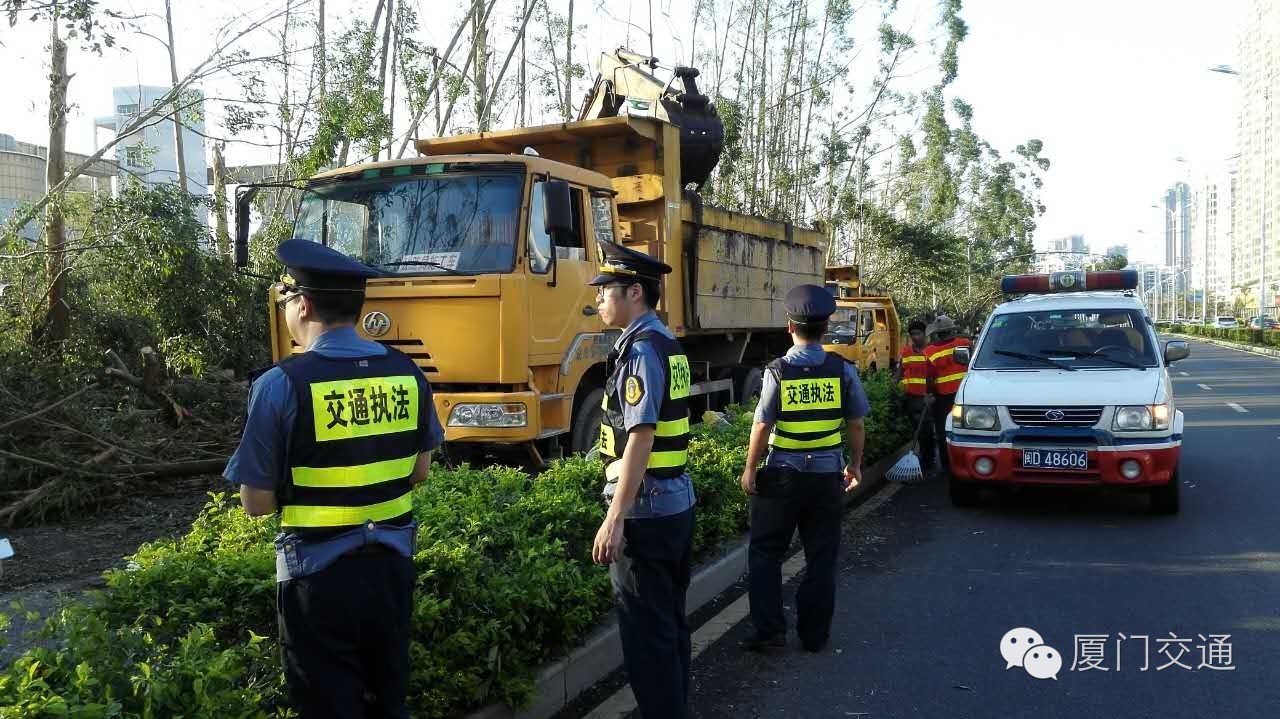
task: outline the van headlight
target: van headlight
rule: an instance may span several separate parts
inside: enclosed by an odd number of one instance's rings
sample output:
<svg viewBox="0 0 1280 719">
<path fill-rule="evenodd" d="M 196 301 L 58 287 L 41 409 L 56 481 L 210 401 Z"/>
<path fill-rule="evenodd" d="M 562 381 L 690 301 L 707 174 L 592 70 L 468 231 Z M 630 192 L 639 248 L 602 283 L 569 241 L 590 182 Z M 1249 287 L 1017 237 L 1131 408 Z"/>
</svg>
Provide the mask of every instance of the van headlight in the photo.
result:
<svg viewBox="0 0 1280 719">
<path fill-rule="evenodd" d="M 449 427 L 527 427 L 527 410 L 525 404 L 458 404 L 451 410 L 448 421 Z"/>
<path fill-rule="evenodd" d="M 1117 431 L 1144 431 L 1163 430 L 1169 428 L 1172 411 L 1168 403 L 1149 405 L 1123 406 L 1117 407 L 1113 423 L 1113 429 Z"/>
<path fill-rule="evenodd" d="M 999 429 L 999 421 L 997 407 L 987 405 L 957 405 L 952 408 L 953 425 L 960 428 L 991 431 Z"/>
</svg>

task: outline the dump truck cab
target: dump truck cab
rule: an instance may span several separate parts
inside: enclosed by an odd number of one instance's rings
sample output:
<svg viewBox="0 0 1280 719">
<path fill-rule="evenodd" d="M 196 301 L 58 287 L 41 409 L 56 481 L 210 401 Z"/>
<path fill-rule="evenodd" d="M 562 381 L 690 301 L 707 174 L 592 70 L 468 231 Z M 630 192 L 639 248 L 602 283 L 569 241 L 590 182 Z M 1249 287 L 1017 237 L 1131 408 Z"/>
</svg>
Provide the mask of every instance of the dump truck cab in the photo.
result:
<svg viewBox="0 0 1280 719">
<path fill-rule="evenodd" d="M 824 349 L 839 356 L 858 367 L 861 372 L 895 368 L 901 357 L 902 332 L 898 315 L 892 297 L 878 293 L 865 295 L 856 265 L 826 267 L 826 287 L 836 300 L 837 308 L 829 320 L 828 332 L 823 338 Z"/>
</svg>

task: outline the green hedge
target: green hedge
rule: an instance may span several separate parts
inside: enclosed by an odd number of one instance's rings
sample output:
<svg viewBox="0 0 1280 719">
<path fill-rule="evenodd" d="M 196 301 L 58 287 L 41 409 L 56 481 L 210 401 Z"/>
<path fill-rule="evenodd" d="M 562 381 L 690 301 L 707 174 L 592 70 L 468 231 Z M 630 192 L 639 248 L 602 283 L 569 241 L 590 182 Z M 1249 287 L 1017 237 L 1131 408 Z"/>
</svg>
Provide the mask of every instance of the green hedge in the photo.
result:
<svg viewBox="0 0 1280 719">
<path fill-rule="evenodd" d="M 1263 347 L 1273 347 L 1280 348 L 1280 330 L 1259 330 L 1244 328 L 1220 328 L 1202 325 L 1174 323 L 1162 323 L 1158 326 L 1163 330 L 1176 333 L 1217 339 Z"/>
<path fill-rule="evenodd" d="M 143 545 L 123 569 L 106 572 L 106 588 L 64 607 L 45 622 L 43 646 L 29 650 L 0 674 L 0 719 L 23 717 L 288 717 L 275 637 L 274 521 L 245 517 L 232 493 L 214 494 L 187 536 Z M 536 477 L 512 468 L 438 469 L 415 492 L 415 513 L 421 525 L 415 559 L 418 581 L 411 640 L 410 703 L 417 717 L 452 717 L 496 700 L 518 706 L 530 699 L 538 666 L 576 646 L 612 604 L 606 571 L 590 562 L 590 545 L 604 510 L 599 499 L 600 465 L 583 457 L 560 461 Z M 696 427 L 690 449 L 690 469 L 699 499 L 695 552 L 703 557 L 746 529 L 746 502 L 738 485 L 751 423 L 750 413 L 730 413 L 730 425 Z M 909 429 L 896 388 L 884 372 L 863 380 L 874 409 L 868 420 L 867 464 L 905 443 Z"/>
</svg>

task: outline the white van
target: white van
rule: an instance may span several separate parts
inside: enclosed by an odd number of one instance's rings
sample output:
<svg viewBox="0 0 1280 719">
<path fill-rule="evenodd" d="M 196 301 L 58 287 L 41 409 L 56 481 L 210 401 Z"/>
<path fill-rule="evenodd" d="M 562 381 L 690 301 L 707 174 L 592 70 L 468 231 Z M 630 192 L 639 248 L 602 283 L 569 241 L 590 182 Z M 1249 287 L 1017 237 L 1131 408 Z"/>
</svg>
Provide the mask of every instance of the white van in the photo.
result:
<svg viewBox="0 0 1280 719">
<path fill-rule="evenodd" d="M 952 463 L 951 498 L 960 507 L 974 503 L 982 486 L 1039 485 L 1124 487 L 1149 492 L 1154 510 L 1170 514 L 1178 510 L 1178 465 L 1184 417 L 1176 408 L 1167 366 L 1190 353 L 1186 342 L 1170 341 L 1162 348 L 1144 307 L 1132 294 L 1139 278 L 1134 270 L 1009 276 L 1001 284 L 1006 295 L 1022 295 L 998 306 L 988 319 L 976 345 L 968 352 L 957 351 L 956 360 L 969 365 L 947 424 L 947 448 Z"/>
</svg>

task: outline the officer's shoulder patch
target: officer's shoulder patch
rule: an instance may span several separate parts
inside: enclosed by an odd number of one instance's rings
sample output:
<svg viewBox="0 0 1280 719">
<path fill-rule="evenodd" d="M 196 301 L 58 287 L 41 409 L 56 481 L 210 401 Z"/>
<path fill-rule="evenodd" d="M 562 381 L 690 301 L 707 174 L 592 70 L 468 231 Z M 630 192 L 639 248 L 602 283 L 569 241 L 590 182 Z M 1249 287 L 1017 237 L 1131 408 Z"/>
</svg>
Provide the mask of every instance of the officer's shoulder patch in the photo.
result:
<svg viewBox="0 0 1280 719">
<path fill-rule="evenodd" d="M 626 402 L 634 406 L 638 404 L 644 397 L 644 389 L 643 382 L 639 376 L 631 375 L 626 378 L 624 386 L 624 397 Z"/>
</svg>

